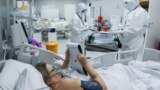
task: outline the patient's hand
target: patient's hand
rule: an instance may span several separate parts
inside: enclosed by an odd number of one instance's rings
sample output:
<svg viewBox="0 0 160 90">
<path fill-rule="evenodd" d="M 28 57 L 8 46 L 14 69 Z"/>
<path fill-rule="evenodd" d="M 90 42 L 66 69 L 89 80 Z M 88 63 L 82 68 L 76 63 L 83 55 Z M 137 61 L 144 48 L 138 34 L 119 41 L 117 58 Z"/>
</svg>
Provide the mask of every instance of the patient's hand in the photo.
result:
<svg viewBox="0 0 160 90">
<path fill-rule="evenodd" d="M 86 56 L 80 53 L 77 55 L 77 57 L 78 59 L 82 66 L 83 66 L 87 63 L 87 59 Z"/>
</svg>

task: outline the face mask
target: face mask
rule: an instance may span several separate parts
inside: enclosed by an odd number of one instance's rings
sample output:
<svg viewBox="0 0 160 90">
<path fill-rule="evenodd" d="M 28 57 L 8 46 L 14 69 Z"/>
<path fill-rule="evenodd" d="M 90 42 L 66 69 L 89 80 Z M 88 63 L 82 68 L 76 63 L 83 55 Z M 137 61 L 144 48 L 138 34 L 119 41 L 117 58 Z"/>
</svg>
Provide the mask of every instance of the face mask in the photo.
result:
<svg viewBox="0 0 160 90">
<path fill-rule="evenodd" d="M 130 11 L 134 10 L 133 9 L 133 7 L 128 4 L 125 3 L 125 8 Z"/>
<path fill-rule="evenodd" d="M 129 1 L 125 1 L 124 4 L 125 8 L 129 10 L 130 11 L 134 10 L 139 4 L 139 2 L 132 0 L 127 0 Z"/>
<path fill-rule="evenodd" d="M 55 69 L 57 74 L 61 73 L 62 70 L 60 65 L 56 63 L 52 63 L 52 67 Z"/>
</svg>

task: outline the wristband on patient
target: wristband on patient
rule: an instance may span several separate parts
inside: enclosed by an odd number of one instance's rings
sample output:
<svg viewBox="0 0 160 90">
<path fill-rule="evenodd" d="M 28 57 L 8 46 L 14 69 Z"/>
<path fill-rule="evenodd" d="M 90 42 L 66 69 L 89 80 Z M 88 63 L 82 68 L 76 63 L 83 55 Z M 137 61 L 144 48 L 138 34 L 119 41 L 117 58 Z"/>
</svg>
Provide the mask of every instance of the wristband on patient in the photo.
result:
<svg viewBox="0 0 160 90">
<path fill-rule="evenodd" d="M 69 66 L 73 69 L 74 69 L 80 73 L 87 75 L 87 72 L 86 71 L 82 66 L 79 61 L 77 57 L 78 53 L 82 53 L 83 52 L 81 46 L 77 43 L 69 43 L 68 45 L 67 43 L 67 47 L 69 50 Z"/>
</svg>

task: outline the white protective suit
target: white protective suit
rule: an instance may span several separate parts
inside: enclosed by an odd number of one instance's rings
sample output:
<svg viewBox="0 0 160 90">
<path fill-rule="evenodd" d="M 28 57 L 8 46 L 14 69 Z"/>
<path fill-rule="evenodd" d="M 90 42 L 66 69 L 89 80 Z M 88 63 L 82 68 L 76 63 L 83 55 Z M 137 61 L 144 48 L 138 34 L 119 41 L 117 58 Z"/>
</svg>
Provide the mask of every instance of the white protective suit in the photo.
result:
<svg viewBox="0 0 160 90">
<path fill-rule="evenodd" d="M 86 34 L 85 30 L 86 31 L 89 30 L 89 26 L 86 25 L 85 20 L 85 16 L 87 11 L 87 7 L 84 3 L 80 3 L 77 8 L 77 12 L 74 16 L 71 21 L 71 26 L 70 24 L 71 28 L 71 42 L 75 43 L 79 43 L 83 45 L 85 40 Z"/>
<path fill-rule="evenodd" d="M 142 47 L 144 42 L 144 34 L 146 31 L 145 24 L 148 24 L 149 20 L 149 16 L 146 10 L 143 9 L 139 4 L 139 0 L 124 0 L 125 10 L 123 19 L 122 23 L 124 27 L 123 28 L 123 32 L 120 36 L 120 40 L 122 44 L 122 50 L 134 50 L 138 48 L 136 47 Z M 143 52 L 137 52 L 138 55 L 142 53 Z M 125 57 L 129 55 L 125 54 Z M 134 54 L 129 54 L 132 55 Z"/>
</svg>

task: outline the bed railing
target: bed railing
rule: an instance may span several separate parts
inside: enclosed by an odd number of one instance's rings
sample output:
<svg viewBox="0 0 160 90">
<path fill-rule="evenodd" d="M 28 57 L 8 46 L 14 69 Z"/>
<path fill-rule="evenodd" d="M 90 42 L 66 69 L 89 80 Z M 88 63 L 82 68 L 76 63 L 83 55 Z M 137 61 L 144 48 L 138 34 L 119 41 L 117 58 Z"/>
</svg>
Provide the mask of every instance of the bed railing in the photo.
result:
<svg viewBox="0 0 160 90">
<path fill-rule="evenodd" d="M 22 44 L 20 50 L 19 54 L 18 55 L 18 60 L 26 63 L 30 63 L 30 64 L 34 65 L 39 62 L 42 61 L 46 62 L 47 63 L 52 63 L 55 59 L 58 60 L 63 60 L 65 59 L 60 56 L 59 57 L 56 53 L 40 48 L 27 44 Z M 137 60 L 141 60 L 137 58 L 137 55 L 133 56 L 135 57 L 129 58 L 120 58 L 121 53 L 122 54 L 131 53 L 135 53 L 141 48 L 138 48 L 134 50 L 122 51 L 109 53 L 105 53 L 102 55 L 97 56 L 93 58 L 92 58 L 89 60 L 94 67 L 96 68 L 104 66 L 110 66 L 116 63 L 121 63 L 126 64 L 130 61 Z M 140 61 L 146 61 L 151 60 L 155 61 L 160 62 L 160 51 L 153 49 L 148 48 L 144 48 L 144 55 L 142 56 L 142 60 Z M 36 52 L 36 54 L 35 55 L 31 55 L 30 50 L 35 50 Z"/>
<path fill-rule="evenodd" d="M 152 60 L 153 61 L 160 62 L 160 51 L 155 49 L 148 48 L 144 48 L 144 53 L 141 59 L 138 59 L 137 56 L 136 56 L 132 58 L 120 59 L 122 58 L 117 58 L 116 59 L 117 55 L 128 53 L 132 53 L 131 52 L 135 53 L 137 50 L 122 51 L 118 52 L 106 53 L 104 54 L 91 59 L 90 60 L 90 61 L 94 67 L 95 68 L 101 67 L 105 66 L 103 67 L 114 65 L 112 64 L 119 63 L 128 64 L 129 61 L 137 60 L 144 61 Z"/>
<path fill-rule="evenodd" d="M 158 62 L 160 62 L 160 51 L 155 49 L 147 48 L 145 48 L 144 51 L 143 61 L 147 61 L 150 60 Z"/>
<path fill-rule="evenodd" d="M 119 50 L 118 52 L 113 52 L 105 53 L 103 54 L 90 59 L 90 61 L 93 65 L 96 69 L 97 68 L 103 66 L 110 66 L 116 63 L 121 63 L 126 64 L 130 61 L 135 60 L 142 60 L 143 56 L 143 53 L 142 56 L 138 56 L 137 53 L 139 50 L 143 50 L 144 47 L 142 46 L 138 46 L 140 47 L 135 48 L 137 49 L 124 51 Z M 121 58 L 123 57 L 121 57 L 123 53 L 124 54 L 129 54 L 127 53 L 134 54 L 130 57 Z"/>
<path fill-rule="evenodd" d="M 42 48 L 37 47 L 27 44 L 25 44 L 23 43 L 20 48 L 20 50 L 18 54 L 18 58 L 16 58 L 20 61 L 34 65 L 37 64 L 37 63 L 42 61 L 48 63 L 53 63 L 55 59 L 56 60 L 64 60 L 64 58 L 60 56 L 59 56 L 55 53 L 48 50 L 46 50 Z"/>
</svg>

